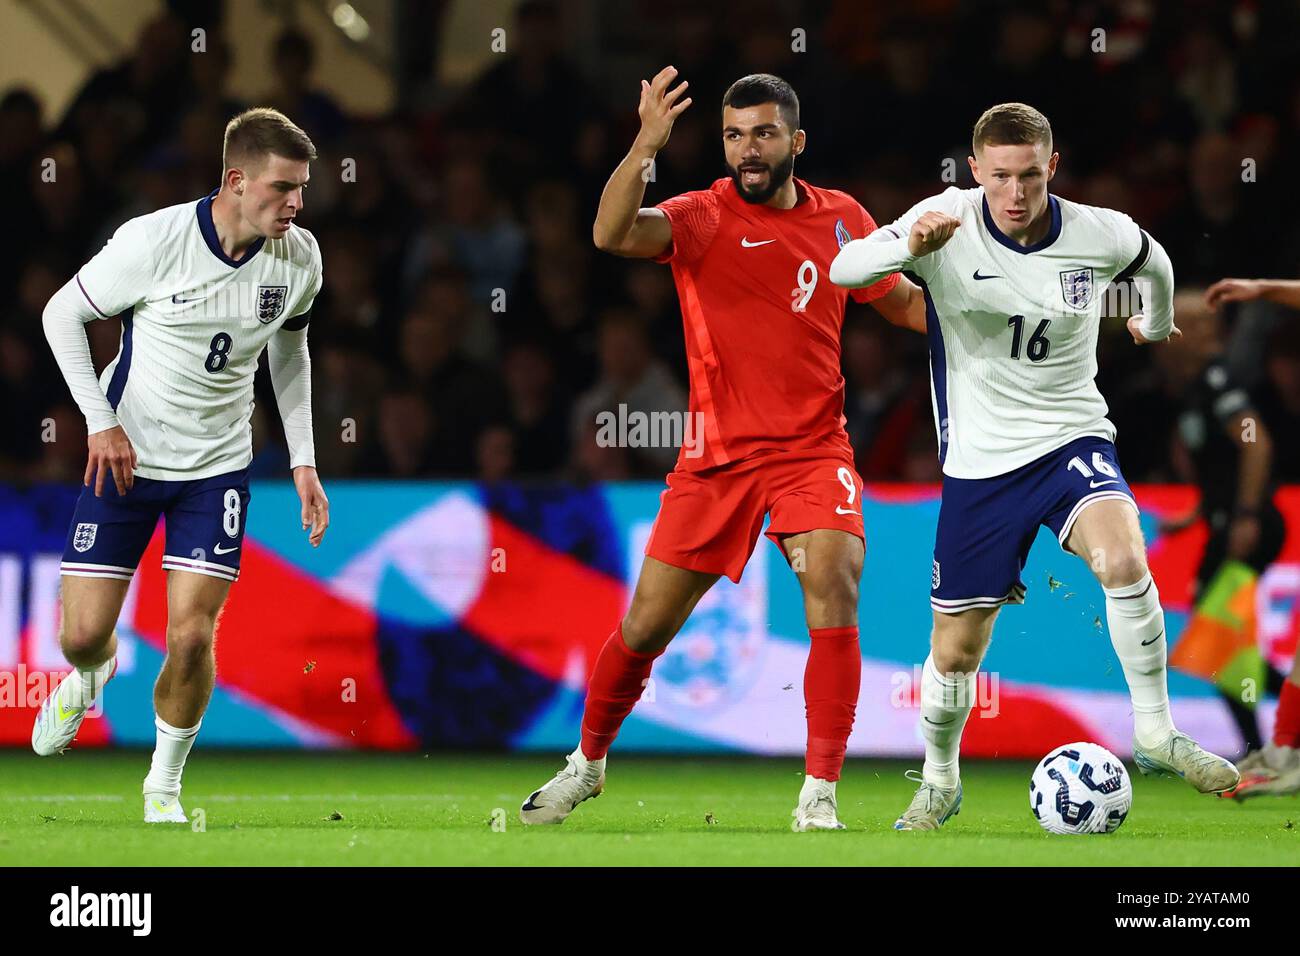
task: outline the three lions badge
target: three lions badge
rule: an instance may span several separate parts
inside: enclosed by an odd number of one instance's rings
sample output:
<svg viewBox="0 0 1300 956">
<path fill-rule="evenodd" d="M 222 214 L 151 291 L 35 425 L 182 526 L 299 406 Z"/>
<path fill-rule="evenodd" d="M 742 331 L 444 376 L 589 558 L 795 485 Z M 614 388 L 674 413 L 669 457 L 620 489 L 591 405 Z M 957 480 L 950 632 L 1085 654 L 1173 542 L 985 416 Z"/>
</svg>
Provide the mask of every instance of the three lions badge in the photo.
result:
<svg viewBox="0 0 1300 956">
<path fill-rule="evenodd" d="M 1093 279 L 1093 271 L 1090 267 L 1060 272 L 1060 280 L 1063 297 L 1066 304 L 1075 309 L 1084 309 L 1092 302 L 1094 284 Z"/>
<path fill-rule="evenodd" d="M 94 523 L 78 523 L 73 535 L 73 547 L 78 552 L 85 552 L 91 549 L 95 542 L 98 524 Z"/>
<path fill-rule="evenodd" d="M 276 320 L 282 315 L 286 307 L 288 287 L 284 285 L 258 285 L 255 307 L 258 320 L 263 324 L 267 324 Z"/>
</svg>

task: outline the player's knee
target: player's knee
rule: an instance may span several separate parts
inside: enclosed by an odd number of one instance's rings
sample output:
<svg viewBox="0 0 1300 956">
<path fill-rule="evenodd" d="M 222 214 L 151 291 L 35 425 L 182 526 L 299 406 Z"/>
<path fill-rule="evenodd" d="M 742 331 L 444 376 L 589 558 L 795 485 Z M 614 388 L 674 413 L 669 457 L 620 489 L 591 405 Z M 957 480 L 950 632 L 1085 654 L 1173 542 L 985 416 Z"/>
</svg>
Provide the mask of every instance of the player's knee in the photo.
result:
<svg viewBox="0 0 1300 956">
<path fill-rule="evenodd" d="M 936 671 L 941 675 L 950 676 L 956 674 L 970 674 L 978 671 L 982 660 L 982 652 L 958 644 L 946 645 L 936 643 L 931 649 L 931 658 Z"/>
<path fill-rule="evenodd" d="M 1141 580 L 1148 572 L 1145 550 L 1140 547 L 1126 545 L 1121 547 L 1106 549 L 1094 557 L 1093 564 L 1094 571 L 1103 587 L 1121 587 L 1133 584 Z"/>
<path fill-rule="evenodd" d="M 103 649 L 112 637 L 113 630 L 112 626 L 105 627 L 86 621 L 73 618 L 64 618 L 60 633 L 60 642 L 62 651 L 67 661 L 74 666 L 89 666 L 101 662 Z"/>
<path fill-rule="evenodd" d="M 806 599 L 810 609 L 815 608 L 824 615 L 829 614 L 847 619 L 854 618 L 858 607 L 860 568 L 855 568 L 845 561 L 833 567 L 805 572 L 801 580 Z"/>
<path fill-rule="evenodd" d="M 186 671 L 201 667 L 211 655 L 213 640 L 213 628 L 204 621 L 171 623 L 167 630 L 167 653 L 174 663 Z"/>
<path fill-rule="evenodd" d="M 931 658 L 936 670 L 943 675 L 975 673 L 979 669 L 987 642 L 987 628 L 983 622 L 956 615 L 936 615 L 931 644 Z"/>
<path fill-rule="evenodd" d="M 667 615 L 637 607 L 635 601 L 622 621 L 621 629 L 625 645 L 631 650 L 637 653 L 655 653 L 667 646 L 680 628 L 679 622 Z"/>
</svg>

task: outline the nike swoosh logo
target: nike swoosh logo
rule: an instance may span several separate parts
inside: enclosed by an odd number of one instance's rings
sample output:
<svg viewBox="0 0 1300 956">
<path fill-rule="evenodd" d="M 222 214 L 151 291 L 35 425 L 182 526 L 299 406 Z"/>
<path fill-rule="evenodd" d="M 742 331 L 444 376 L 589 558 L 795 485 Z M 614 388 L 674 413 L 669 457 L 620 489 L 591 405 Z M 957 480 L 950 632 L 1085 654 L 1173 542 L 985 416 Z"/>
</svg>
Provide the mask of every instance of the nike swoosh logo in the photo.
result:
<svg viewBox="0 0 1300 956">
<path fill-rule="evenodd" d="M 978 281 L 1001 278 L 1003 277 L 996 275 L 981 275 L 978 269 L 973 273 L 973 278 Z"/>
<path fill-rule="evenodd" d="M 1160 633 L 1149 641 L 1145 641 L 1141 642 L 1141 646 L 1148 646 L 1154 643 L 1164 636 L 1165 632 L 1163 628 Z"/>
<path fill-rule="evenodd" d="M 765 240 L 756 242 L 750 242 L 745 236 L 741 241 L 742 247 L 749 248 L 761 246 L 774 242 L 774 239 Z"/>
<path fill-rule="evenodd" d="M 223 550 L 220 544 L 213 547 L 213 553 L 217 555 L 224 555 L 239 550 L 239 546 L 228 548 Z"/>
<path fill-rule="evenodd" d="M 952 718 L 947 721 L 937 722 L 923 716 L 923 720 L 930 724 L 934 725 L 939 726 L 950 724 L 956 720 L 956 717 Z"/>
<path fill-rule="evenodd" d="M 844 509 L 839 506 L 835 508 L 837 514 L 842 515 L 857 515 L 861 516 L 861 512 L 845 509 Z"/>
<path fill-rule="evenodd" d="M 1117 480 L 1107 480 L 1099 482 L 1090 481 L 1089 487 L 1094 489 L 1108 484 L 1117 483 Z"/>
<path fill-rule="evenodd" d="M 175 304 L 185 304 L 199 301 L 198 297 L 194 298 L 184 299 L 179 298 L 175 293 L 172 297 L 172 302 Z"/>
</svg>

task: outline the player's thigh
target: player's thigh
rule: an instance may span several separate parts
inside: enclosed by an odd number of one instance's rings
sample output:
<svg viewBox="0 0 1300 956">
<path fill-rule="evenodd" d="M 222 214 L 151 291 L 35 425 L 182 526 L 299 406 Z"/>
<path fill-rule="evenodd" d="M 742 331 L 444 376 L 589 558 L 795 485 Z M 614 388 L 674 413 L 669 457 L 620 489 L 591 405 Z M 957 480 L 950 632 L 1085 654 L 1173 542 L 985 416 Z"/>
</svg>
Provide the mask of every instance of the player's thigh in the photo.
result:
<svg viewBox="0 0 1300 956">
<path fill-rule="evenodd" d="M 231 582 L 221 577 L 187 571 L 170 570 L 168 574 L 167 587 L 168 611 L 167 640 L 169 653 L 203 653 L 212 645 L 218 619 L 230 590 Z"/>
<path fill-rule="evenodd" d="M 681 628 L 699 601 L 721 575 L 678 568 L 647 555 L 644 560 L 629 609 L 622 624 L 625 643 L 633 650 L 642 653 L 653 653 L 663 648 Z"/>
<path fill-rule="evenodd" d="M 931 653 L 935 668 L 942 674 L 971 673 L 977 670 L 991 640 L 992 630 L 1000 607 L 973 608 L 956 613 L 933 612 L 933 626 L 931 642 Z"/>
<path fill-rule="evenodd" d="M 1147 572 L 1145 544 L 1136 508 L 1129 500 L 1113 498 L 1095 501 L 1082 510 L 1075 520 L 1066 541 L 1067 549 L 1084 560 L 1103 585 L 1117 587 L 1138 582 Z"/>
<path fill-rule="evenodd" d="M 110 640 L 132 578 L 154 532 L 162 509 L 163 483 L 137 477 L 132 489 L 120 496 L 112 482 L 107 482 L 101 495 L 96 496 L 92 488 L 83 488 L 75 505 L 60 566 L 62 611 L 60 642 L 70 661 L 88 654 L 92 655 Z"/>
<path fill-rule="evenodd" d="M 1120 586 L 1137 582 L 1146 572 L 1145 546 L 1142 536 L 1136 502 L 1121 468 L 1117 450 L 1111 441 L 1099 436 L 1084 436 L 1046 456 L 1040 464 L 1042 486 L 1052 499 L 1052 505 L 1042 522 L 1056 535 L 1062 548 L 1084 560 L 1104 586 Z"/>
<path fill-rule="evenodd" d="M 61 580 L 61 613 L 60 642 L 65 656 L 74 657 L 92 653 L 110 642 L 130 584 L 129 580 L 114 578 L 88 577 L 64 575 Z"/>
<path fill-rule="evenodd" d="M 803 590 L 806 611 L 811 617 L 818 609 L 827 609 L 841 616 L 847 615 L 852 619 L 829 622 L 808 620 L 811 627 L 855 625 L 859 583 L 862 574 L 865 550 L 863 539 L 854 533 L 835 529 L 816 529 L 810 531 L 781 536 L 780 544 Z"/>
</svg>

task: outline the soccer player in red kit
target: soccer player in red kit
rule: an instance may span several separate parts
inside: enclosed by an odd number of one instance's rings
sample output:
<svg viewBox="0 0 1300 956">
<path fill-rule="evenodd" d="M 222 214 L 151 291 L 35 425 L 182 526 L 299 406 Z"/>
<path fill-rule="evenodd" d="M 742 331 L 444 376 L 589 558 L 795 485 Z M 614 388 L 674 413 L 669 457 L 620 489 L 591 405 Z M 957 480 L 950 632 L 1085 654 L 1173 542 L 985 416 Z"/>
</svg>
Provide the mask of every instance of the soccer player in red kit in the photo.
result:
<svg viewBox="0 0 1300 956">
<path fill-rule="evenodd" d="M 560 773 L 529 796 L 520 810 L 523 823 L 558 823 L 604 786 L 606 753 L 646 684 L 651 668 L 709 588 L 724 574 L 737 582 L 769 513 L 768 535 L 799 574 L 811 643 L 804 681 L 808 734 L 805 781 L 794 814 L 795 830 L 840 829 L 835 792 L 858 699 L 861 666 L 857 621 L 858 587 L 864 554 L 861 484 L 844 427 L 840 335 L 847 296 L 871 303 L 893 323 L 924 329 L 924 304 L 919 289 L 896 273 L 852 293 L 829 282 L 828 267 L 842 245 L 877 228 L 869 214 L 848 194 L 813 186 L 793 177 L 793 163 L 805 146 L 797 96 L 787 82 L 766 73 L 743 77 L 722 98 L 722 138 L 729 178 L 641 209 L 649 165 L 667 142 L 675 119 L 690 105 L 685 81 L 669 91 L 678 71 L 669 66 L 641 88 L 639 136 L 605 187 L 592 233 L 602 251 L 671 264 L 681 305 L 690 377 L 690 413 L 704 434 L 684 447 L 668 480 L 629 610 L 600 652 L 590 678 L 579 744 Z"/>
</svg>

